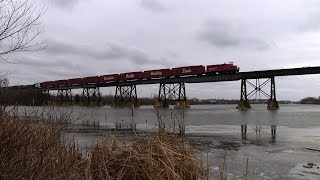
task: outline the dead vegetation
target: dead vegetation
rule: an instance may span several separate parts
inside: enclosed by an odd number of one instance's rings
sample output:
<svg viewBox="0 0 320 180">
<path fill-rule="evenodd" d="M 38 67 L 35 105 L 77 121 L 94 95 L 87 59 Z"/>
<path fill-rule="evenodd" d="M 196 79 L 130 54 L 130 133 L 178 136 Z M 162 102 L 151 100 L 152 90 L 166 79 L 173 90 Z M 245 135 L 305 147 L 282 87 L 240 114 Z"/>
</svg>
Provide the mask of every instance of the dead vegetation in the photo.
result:
<svg viewBox="0 0 320 180">
<path fill-rule="evenodd" d="M 56 120 L 38 121 L 34 121 L 30 122 L 16 119 L 5 113 L 0 113 L 0 179 L 94 179 L 157 179 L 206 179 L 208 175 L 207 169 L 197 158 L 196 153 L 193 148 L 186 143 L 182 138 L 174 134 L 169 134 L 162 130 L 130 145 L 122 143 L 114 138 L 107 138 L 94 146 L 87 156 L 81 155 L 73 143 L 70 144 L 64 137 L 63 128 L 60 123 L 48 123 Z M 57 116 L 46 115 L 46 117 L 59 119 Z"/>
<path fill-rule="evenodd" d="M 114 138 L 109 142 L 106 140 L 102 143 L 96 146 L 92 152 L 91 165 L 90 164 L 93 179 L 101 179 L 108 177 L 111 179 L 121 179 L 125 180 L 138 179 L 180 179 L 186 180 L 205 179 L 207 176 L 207 171 L 203 169 L 200 162 L 197 158 L 193 148 L 174 135 L 170 135 L 165 133 L 158 133 L 135 143 L 131 146 L 127 146 L 123 143 L 117 142 Z"/>
<path fill-rule="evenodd" d="M 86 165 L 86 161 L 83 160 L 77 150 L 72 146 L 68 146 L 66 141 L 63 138 L 61 129 L 48 126 L 50 125 L 39 122 L 37 123 L 27 123 L 22 121 L 18 121 L 2 113 L 0 116 L 0 157 L 1 161 L 0 166 L 0 179 L 84 179 L 84 175 L 82 167 Z"/>
</svg>

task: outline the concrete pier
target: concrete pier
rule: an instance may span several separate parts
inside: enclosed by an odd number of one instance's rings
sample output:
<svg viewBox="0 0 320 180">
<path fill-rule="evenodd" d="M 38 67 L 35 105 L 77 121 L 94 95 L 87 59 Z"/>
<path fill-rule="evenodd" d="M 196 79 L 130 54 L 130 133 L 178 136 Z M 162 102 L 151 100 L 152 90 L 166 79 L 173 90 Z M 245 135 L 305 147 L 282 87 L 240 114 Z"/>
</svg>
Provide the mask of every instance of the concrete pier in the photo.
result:
<svg viewBox="0 0 320 180">
<path fill-rule="evenodd" d="M 240 100 L 237 107 L 235 108 L 242 110 L 251 109 L 251 106 L 248 100 Z"/>
<path fill-rule="evenodd" d="M 268 101 L 268 104 L 267 109 L 270 110 L 275 110 L 279 109 L 279 106 L 278 101 L 271 99 Z"/>
</svg>

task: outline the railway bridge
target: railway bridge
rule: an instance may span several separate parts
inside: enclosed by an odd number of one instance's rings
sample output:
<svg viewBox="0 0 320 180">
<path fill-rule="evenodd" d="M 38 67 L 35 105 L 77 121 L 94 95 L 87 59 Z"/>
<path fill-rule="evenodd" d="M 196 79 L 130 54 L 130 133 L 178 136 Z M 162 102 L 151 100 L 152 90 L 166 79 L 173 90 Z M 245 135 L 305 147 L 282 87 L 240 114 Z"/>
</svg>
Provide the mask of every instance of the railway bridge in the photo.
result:
<svg viewBox="0 0 320 180">
<path fill-rule="evenodd" d="M 98 82 L 94 84 L 83 84 L 58 87 L 50 87 L 44 88 L 32 86 L 16 86 L 10 88 L 31 89 L 35 89 L 47 94 L 51 91 L 58 91 L 57 96 L 61 101 L 66 100 L 73 101 L 72 92 L 73 89 L 82 89 L 82 100 L 88 103 L 91 101 L 100 101 L 100 88 L 105 87 L 115 87 L 114 102 L 115 106 L 131 105 L 138 106 L 138 101 L 137 86 L 148 84 L 159 84 L 159 88 L 158 101 L 156 102 L 156 106 L 161 107 L 168 107 L 171 101 L 176 102 L 178 107 L 188 107 L 185 83 L 204 83 L 230 81 L 240 81 L 240 90 L 239 92 L 240 96 L 237 108 L 242 109 L 250 109 L 251 107 L 249 100 L 253 98 L 254 94 L 260 93 L 268 98 L 267 110 L 275 110 L 280 107 L 276 98 L 276 85 L 275 81 L 276 77 L 283 76 L 303 75 L 312 74 L 320 74 L 320 66 L 316 67 L 307 67 L 284 69 L 278 69 L 257 71 L 241 72 L 229 74 L 202 74 L 176 77 L 172 77 L 149 79 L 139 79 L 133 80 L 112 82 L 104 83 Z M 248 91 L 248 86 L 250 86 L 252 90 Z M 249 82 L 255 79 L 255 83 Z"/>
</svg>

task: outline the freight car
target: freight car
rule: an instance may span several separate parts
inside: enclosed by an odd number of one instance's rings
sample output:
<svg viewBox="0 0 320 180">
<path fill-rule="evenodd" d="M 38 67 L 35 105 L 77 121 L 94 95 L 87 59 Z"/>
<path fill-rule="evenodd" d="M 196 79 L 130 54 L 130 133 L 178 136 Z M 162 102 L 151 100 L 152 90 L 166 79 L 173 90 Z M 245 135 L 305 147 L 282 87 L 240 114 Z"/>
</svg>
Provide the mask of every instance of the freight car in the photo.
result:
<svg viewBox="0 0 320 180">
<path fill-rule="evenodd" d="M 104 83 L 119 81 L 119 79 L 120 75 L 118 74 L 111 74 L 109 75 L 103 75 L 99 77 L 99 82 Z"/>
<path fill-rule="evenodd" d="M 133 72 L 125 73 L 120 74 L 119 80 L 124 81 L 129 80 L 133 80 L 144 79 L 144 73 L 141 71 L 137 72 Z"/>
<path fill-rule="evenodd" d="M 171 76 L 175 76 L 175 77 L 191 75 L 197 75 L 204 74 L 205 72 L 205 66 L 199 65 L 195 66 L 188 66 L 184 67 L 172 68 L 171 72 Z"/>
<path fill-rule="evenodd" d="M 68 81 L 66 80 L 58 80 L 53 82 L 55 88 L 56 87 L 60 87 L 67 86 L 68 85 Z"/>
<path fill-rule="evenodd" d="M 53 81 L 48 81 L 41 83 L 41 87 L 46 88 L 50 88 L 54 86 L 54 85 Z"/>
<path fill-rule="evenodd" d="M 82 78 L 82 83 L 85 84 L 98 84 L 99 82 L 99 76 L 93 76 L 89 77 L 86 77 Z"/>
<path fill-rule="evenodd" d="M 159 69 L 157 70 L 152 70 L 144 71 L 144 78 L 146 79 L 161 78 L 166 78 L 171 76 L 171 71 L 173 70 L 169 69 Z"/>
<path fill-rule="evenodd" d="M 234 74 L 238 72 L 240 68 L 235 65 L 234 66 L 232 62 L 227 63 L 214 65 L 208 65 L 207 68 L 206 74 Z"/>
<path fill-rule="evenodd" d="M 72 78 L 74 79 L 70 79 L 66 80 L 68 81 L 68 86 L 77 85 L 82 85 L 83 83 L 83 79 L 81 78 Z"/>
</svg>

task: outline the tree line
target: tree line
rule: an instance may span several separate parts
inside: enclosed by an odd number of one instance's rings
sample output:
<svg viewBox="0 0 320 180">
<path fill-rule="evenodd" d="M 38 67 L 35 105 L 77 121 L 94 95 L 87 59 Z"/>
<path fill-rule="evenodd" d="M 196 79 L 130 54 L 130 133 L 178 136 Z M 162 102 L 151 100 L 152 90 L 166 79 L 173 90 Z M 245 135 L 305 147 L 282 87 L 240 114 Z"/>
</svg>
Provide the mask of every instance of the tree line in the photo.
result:
<svg viewBox="0 0 320 180">
<path fill-rule="evenodd" d="M 320 95 L 318 98 L 314 97 L 306 97 L 300 100 L 300 103 L 303 104 L 320 104 Z"/>
<path fill-rule="evenodd" d="M 43 92 L 36 90 L 23 90 L 4 88 L 0 88 L 0 105 L 7 105 L 5 106 L 14 105 L 37 106 L 46 105 L 51 102 L 57 105 L 61 104 L 84 105 L 89 105 L 84 102 L 82 98 L 82 94 L 75 94 L 72 98 L 72 102 L 70 97 L 65 97 L 62 102 L 59 96 L 52 94 L 47 94 Z M 191 98 L 187 100 L 190 105 L 199 104 L 237 104 L 238 100 L 214 99 L 203 99 Z M 104 95 L 100 97 L 100 101 L 91 102 L 90 104 L 95 105 L 113 105 L 114 101 L 114 95 Z M 139 105 L 155 105 L 158 99 L 159 98 L 155 95 L 151 97 L 142 97 L 138 98 Z M 318 97 L 306 97 L 295 103 L 306 104 L 320 104 L 320 96 Z M 279 101 L 285 104 L 292 103 L 291 101 Z M 169 100 L 169 105 L 173 105 L 176 103 Z M 89 97 L 91 100 L 98 97 Z M 267 103 L 263 101 L 262 101 L 259 103 Z M 250 103 L 258 103 L 253 101 Z"/>
</svg>

